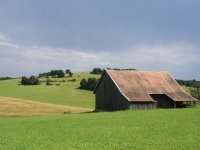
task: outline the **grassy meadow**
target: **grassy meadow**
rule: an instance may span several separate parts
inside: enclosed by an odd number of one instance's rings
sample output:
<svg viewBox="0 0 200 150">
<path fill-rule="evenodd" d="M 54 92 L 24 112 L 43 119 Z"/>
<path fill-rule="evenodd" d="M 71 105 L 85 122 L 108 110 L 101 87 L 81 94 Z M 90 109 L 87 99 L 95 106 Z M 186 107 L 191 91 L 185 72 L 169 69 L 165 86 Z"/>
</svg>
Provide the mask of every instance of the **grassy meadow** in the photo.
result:
<svg viewBox="0 0 200 150">
<path fill-rule="evenodd" d="M 137 149 L 141 150 L 143 149 L 152 150 L 156 149 L 161 150 L 185 150 L 196 150 L 200 149 L 200 107 L 195 108 L 181 109 L 167 109 L 147 110 L 125 111 L 112 112 L 94 113 L 71 114 L 52 116 L 18 117 L 0 117 L 0 149 L 75 149 Z"/>
<path fill-rule="evenodd" d="M 33 86 L 27 85 L 19 85 L 20 79 L 6 80 L 4 80 L 0 81 L 0 96 L 10 97 L 22 99 L 48 103 L 60 105 L 74 106 L 79 107 L 90 108 L 94 108 L 94 95 L 91 91 L 83 90 L 79 89 L 80 84 L 80 80 L 83 78 L 87 78 L 91 77 L 100 78 L 100 75 L 94 75 L 87 73 L 76 73 L 72 76 L 74 77 L 56 78 L 49 78 L 57 82 L 50 82 L 54 84 L 55 85 L 47 86 L 46 87 L 46 82 L 42 82 L 42 84 Z M 45 77 L 40 79 L 42 81 L 46 81 Z M 73 79 L 77 80 L 74 82 L 71 80 Z M 60 84 L 61 85 L 56 85 L 56 84 Z"/>
<path fill-rule="evenodd" d="M 91 112 L 94 108 L 94 94 L 90 91 L 79 89 L 79 83 L 82 78 L 94 77 L 98 78 L 101 76 L 93 75 L 86 73 L 77 73 L 72 77 L 58 78 L 49 78 L 56 81 L 50 86 L 46 86 L 44 82 L 41 85 L 31 86 L 18 85 L 20 79 L 4 80 L 0 81 L 0 150 L 15 150 L 31 149 L 35 150 L 42 149 L 71 149 L 113 149 L 156 150 L 200 150 L 200 104 L 194 108 L 174 109 L 135 110 L 129 111 L 105 112 L 97 113 Z M 45 77 L 39 80 L 46 81 Z M 72 82 L 72 78 L 77 81 Z M 187 91 L 188 87 L 183 87 Z"/>
</svg>

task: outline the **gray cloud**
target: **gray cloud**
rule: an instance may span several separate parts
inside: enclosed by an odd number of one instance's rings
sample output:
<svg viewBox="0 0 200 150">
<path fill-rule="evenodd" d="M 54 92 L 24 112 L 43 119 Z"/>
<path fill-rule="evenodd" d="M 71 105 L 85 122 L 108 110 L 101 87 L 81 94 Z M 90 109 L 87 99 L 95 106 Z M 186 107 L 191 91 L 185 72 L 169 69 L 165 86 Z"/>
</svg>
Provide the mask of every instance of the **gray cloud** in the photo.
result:
<svg viewBox="0 0 200 150">
<path fill-rule="evenodd" d="M 199 65 L 200 63 L 200 54 L 197 48 L 186 42 L 180 42 L 164 45 L 165 44 L 144 45 L 140 45 L 121 50 L 113 51 L 103 51 L 97 52 L 89 50 L 60 48 L 51 47 L 47 46 L 28 46 L 20 45 L 0 34 L 0 76 L 18 76 L 36 74 L 40 72 L 48 71 L 51 69 L 57 69 L 59 68 L 64 69 L 69 68 L 75 71 L 88 71 L 95 67 L 100 67 L 105 68 L 109 67 L 124 68 L 133 68 L 149 70 L 156 71 L 167 70 L 171 72 L 175 77 L 182 78 L 188 78 L 188 73 L 185 77 L 182 68 L 186 67 L 188 68 L 186 71 L 190 70 L 194 70 L 195 74 L 191 73 L 191 78 L 199 78 L 199 73 L 194 66 Z M 176 76 L 177 70 L 181 70 L 183 73 L 183 75 Z"/>
</svg>

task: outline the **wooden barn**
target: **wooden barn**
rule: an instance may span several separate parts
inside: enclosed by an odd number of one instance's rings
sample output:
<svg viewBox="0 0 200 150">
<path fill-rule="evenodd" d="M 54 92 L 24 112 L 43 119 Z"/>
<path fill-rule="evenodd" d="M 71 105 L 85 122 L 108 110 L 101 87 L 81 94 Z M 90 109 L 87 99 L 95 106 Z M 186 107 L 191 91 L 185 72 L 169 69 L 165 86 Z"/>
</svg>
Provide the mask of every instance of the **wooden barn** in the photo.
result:
<svg viewBox="0 0 200 150">
<path fill-rule="evenodd" d="M 138 109 L 150 109 L 159 107 L 160 108 L 172 108 L 183 107 L 187 106 L 186 104 L 194 105 L 197 100 L 185 92 L 179 85 L 170 75 L 168 72 L 150 72 L 130 70 L 105 70 L 94 92 L 96 96 L 96 110 L 115 110 Z"/>
</svg>

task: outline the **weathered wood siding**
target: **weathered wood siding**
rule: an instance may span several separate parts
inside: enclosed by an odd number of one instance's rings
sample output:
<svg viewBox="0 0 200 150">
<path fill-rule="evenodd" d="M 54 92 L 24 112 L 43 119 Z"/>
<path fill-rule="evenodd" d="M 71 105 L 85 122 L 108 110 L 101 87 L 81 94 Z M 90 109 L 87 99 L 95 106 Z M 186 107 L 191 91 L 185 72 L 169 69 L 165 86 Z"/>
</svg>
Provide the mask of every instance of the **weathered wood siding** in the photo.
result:
<svg viewBox="0 0 200 150">
<path fill-rule="evenodd" d="M 121 94 L 119 90 L 114 83 L 107 73 L 105 72 L 102 78 L 100 84 L 99 82 L 98 88 L 97 88 L 95 93 L 96 95 L 96 110 L 100 109 L 101 110 L 122 110 L 129 109 L 130 105 L 129 101 Z"/>
<path fill-rule="evenodd" d="M 132 110 L 141 109 L 152 109 L 156 108 L 156 103 L 150 102 L 133 102 L 130 104 L 130 108 L 128 108 Z"/>
</svg>

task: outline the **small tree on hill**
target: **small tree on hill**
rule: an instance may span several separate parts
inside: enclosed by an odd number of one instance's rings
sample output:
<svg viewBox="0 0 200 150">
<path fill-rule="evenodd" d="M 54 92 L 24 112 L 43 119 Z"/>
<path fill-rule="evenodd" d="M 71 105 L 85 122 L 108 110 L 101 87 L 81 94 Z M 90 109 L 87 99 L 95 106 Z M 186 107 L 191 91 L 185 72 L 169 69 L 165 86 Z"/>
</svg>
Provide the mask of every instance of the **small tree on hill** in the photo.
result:
<svg viewBox="0 0 200 150">
<path fill-rule="evenodd" d="M 87 81 L 84 77 L 80 82 L 80 87 L 84 89 L 88 88 L 87 87 Z"/>
<path fill-rule="evenodd" d="M 50 79 L 47 79 L 46 82 L 47 87 L 49 85 L 53 85 L 50 83 Z"/>
<path fill-rule="evenodd" d="M 72 72 L 68 69 L 66 69 L 65 72 L 66 74 L 70 74 L 68 73 Z"/>
<path fill-rule="evenodd" d="M 25 76 L 23 76 L 21 80 L 21 84 L 24 85 L 28 85 L 28 78 Z"/>
<path fill-rule="evenodd" d="M 64 70 L 57 70 L 57 77 L 60 78 L 64 77 L 65 75 L 66 74 L 62 71 Z"/>
<path fill-rule="evenodd" d="M 93 68 L 93 70 L 89 73 L 92 74 L 103 74 L 104 70 L 104 69 L 97 68 Z"/>
<path fill-rule="evenodd" d="M 87 81 L 84 77 L 84 79 L 82 79 L 80 83 L 80 87 L 81 89 L 94 90 L 99 80 L 100 79 L 92 78 L 88 78 L 88 79 Z"/>
<path fill-rule="evenodd" d="M 33 76 L 32 76 L 29 78 L 28 78 L 24 76 L 23 78 L 22 76 L 21 83 L 23 85 L 39 85 L 40 83 L 39 79 L 37 77 Z"/>
<path fill-rule="evenodd" d="M 72 77 L 73 75 L 73 73 L 71 71 L 69 74 L 69 77 Z"/>
</svg>

